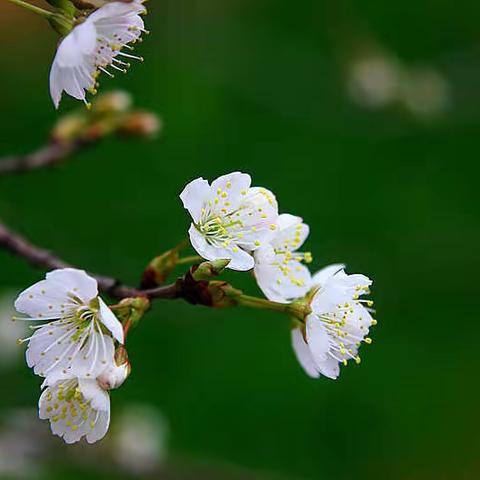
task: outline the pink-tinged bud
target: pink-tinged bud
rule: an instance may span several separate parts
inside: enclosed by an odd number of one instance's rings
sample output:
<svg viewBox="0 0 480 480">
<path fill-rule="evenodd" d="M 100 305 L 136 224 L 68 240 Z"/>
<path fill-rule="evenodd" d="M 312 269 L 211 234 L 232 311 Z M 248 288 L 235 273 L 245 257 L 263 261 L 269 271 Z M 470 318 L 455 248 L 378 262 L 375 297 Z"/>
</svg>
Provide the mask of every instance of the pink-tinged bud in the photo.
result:
<svg viewBox="0 0 480 480">
<path fill-rule="evenodd" d="M 126 349 L 122 346 L 120 346 L 115 353 L 115 362 L 106 369 L 97 379 L 97 381 L 101 388 L 105 390 L 111 390 L 120 388 L 131 373 L 131 366 L 128 359 L 128 355 Z"/>
<path fill-rule="evenodd" d="M 161 119 L 153 113 L 141 111 L 135 111 L 125 116 L 118 128 L 120 133 L 128 136 L 139 137 L 152 137 L 158 134 L 161 130 L 163 125 Z"/>
</svg>

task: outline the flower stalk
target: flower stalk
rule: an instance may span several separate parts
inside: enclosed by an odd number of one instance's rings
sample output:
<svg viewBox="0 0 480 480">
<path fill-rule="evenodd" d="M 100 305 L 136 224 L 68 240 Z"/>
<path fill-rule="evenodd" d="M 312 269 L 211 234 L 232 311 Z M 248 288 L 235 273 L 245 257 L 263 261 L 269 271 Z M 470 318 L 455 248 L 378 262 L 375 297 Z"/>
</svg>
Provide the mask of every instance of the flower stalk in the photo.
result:
<svg viewBox="0 0 480 480">
<path fill-rule="evenodd" d="M 16 5 L 24 8 L 27 10 L 37 14 L 43 17 L 43 18 L 50 19 L 54 16 L 54 13 L 39 7 L 31 4 L 22 0 L 7 0 L 10 2 Z"/>
</svg>

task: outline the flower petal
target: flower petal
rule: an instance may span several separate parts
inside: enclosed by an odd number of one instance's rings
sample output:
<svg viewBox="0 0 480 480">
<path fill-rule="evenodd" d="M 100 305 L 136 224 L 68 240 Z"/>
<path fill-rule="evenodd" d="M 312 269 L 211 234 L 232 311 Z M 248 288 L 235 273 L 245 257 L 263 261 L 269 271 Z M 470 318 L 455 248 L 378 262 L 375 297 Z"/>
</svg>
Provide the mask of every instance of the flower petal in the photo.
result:
<svg viewBox="0 0 480 480">
<path fill-rule="evenodd" d="M 99 317 L 101 321 L 107 329 L 111 332 L 113 336 L 120 344 L 124 344 L 124 332 L 122 324 L 110 309 L 100 297 L 98 297 L 99 305 L 100 306 Z"/>
<path fill-rule="evenodd" d="M 319 271 L 313 276 L 312 283 L 318 286 L 323 286 L 328 279 L 334 275 L 341 271 L 345 268 L 345 264 L 333 264 L 326 267 Z"/>
<path fill-rule="evenodd" d="M 202 208 L 212 195 L 212 190 L 207 181 L 202 178 L 195 179 L 187 185 L 179 196 L 182 201 L 185 209 L 187 209 L 192 217 L 194 223 L 198 223 L 200 220 Z"/>
<path fill-rule="evenodd" d="M 283 255 L 276 255 L 273 245 L 269 244 L 260 248 L 254 252 L 255 264 L 254 272 L 258 284 L 262 291 L 269 300 L 275 301 L 283 303 L 288 303 L 292 300 L 306 295 L 311 285 L 311 277 L 309 269 L 296 260 L 292 260 L 285 263 Z"/>
<path fill-rule="evenodd" d="M 90 443 L 100 440 L 107 433 L 110 416 L 110 406 L 109 399 L 105 399 L 106 392 L 100 394 L 93 385 L 95 381 L 87 386 L 83 384 L 81 389 L 77 379 L 73 379 L 58 382 L 54 385 L 45 389 L 39 400 L 39 417 L 50 421 L 52 432 L 62 438 L 68 444 L 76 443 L 85 436 Z M 104 409 L 96 410 L 93 406 L 93 400 Z M 102 394 L 102 400 L 99 399 Z"/>
<path fill-rule="evenodd" d="M 328 335 L 322 323 L 315 314 L 310 314 L 306 320 L 306 339 L 311 353 L 317 366 L 326 360 L 329 350 L 330 345 Z"/>
<path fill-rule="evenodd" d="M 254 259 L 250 254 L 238 248 L 228 248 L 216 247 L 209 244 L 203 235 L 198 231 L 196 227 L 192 224 L 189 230 L 189 234 L 192 245 L 199 255 L 208 260 L 231 259 L 228 268 L 239 271 L 246 271 L 251 270 L 254 266 Z"/>
<path fill-rule="evenodd" d="M 293 349 L 296 355 L 297 359 L 307 374 L 308 375 L 313 378 L 318 378 L 320 375 L 313 357 L 311 352 L 303 337 L 302 331 L 298 328 L 296 328 L 291 331 L 292 345 Z"/>
<path fill-rule="evenodd" d="M 93 409 L 100 411 L 108 411 L 110 408 L 110 398 L 108 393 L 100 387 L 98 383 L 95 379 L 91 380 L 85 379 L 78 379 L 79 389 L 86 401 L 89 401 Z"/>
</svg>

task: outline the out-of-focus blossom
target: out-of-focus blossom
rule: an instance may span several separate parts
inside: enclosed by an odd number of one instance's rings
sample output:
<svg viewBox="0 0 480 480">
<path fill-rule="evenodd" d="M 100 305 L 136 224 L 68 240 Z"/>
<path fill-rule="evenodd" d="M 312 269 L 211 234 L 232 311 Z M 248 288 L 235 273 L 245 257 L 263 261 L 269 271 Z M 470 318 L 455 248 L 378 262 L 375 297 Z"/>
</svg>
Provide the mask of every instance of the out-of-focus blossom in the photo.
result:
<svg viewBox="0 0 480 480">
<path fill-rule="evenodd" d="M 421 68 L 412 68 L 405 74 L 400 87 L 400 97 L 406 109 L 415 115 L 421 117 L 432 117 L 441 114 L 449 108 L 451 99 L 450 85 L 444 76 L 439 72 L 429 67 L 423 67 Z"/>
<path fill-rule="evenodd" d="M 347 85 L 349 94 L 354 101 L 360 105 L 372 108 L 379 108 L 387 106 L 395 100 L 400 82 L 401 74 L 401 68 L 399 62 L 392 57 L 379 55 L 373 55 L 358 58 L 353 61 L 349 67 L 349 72 L 347 81 Z"/>
<path fill-rule="evenodd" d="M 347 70 L 347 90 L 350 97 L 354 102 L 361 106 L 374 109 L 396 107 L 417 117 L 424 118 L 438 116 L 450 107 L 451 99 L 450 86 L 447 79 L 439 72 L 433 68 L 427 66 L 423 67 L 409 66 L 391 55 L 375 53 L 360 55 L 352 61 Z"/>
<path fill-rule="evenodd" d="M 35 410 L 29 410 L 15 409 L 5 411 L 3 417 L 0 423 L 0 478 L 18 479 L 39 478 L 43 467 L 41 459 L 46 457 L 46 450 L 49 444 L 45 440 L 43 430 L 37 420 L 37 416 Z"/>
<path fill-rule="evenodd" d="M 167 422 L 159 412 L 151 407 L 137 405 L 130 407 L 117 417 L 112 434 L 112 449 L 114 457 L 119 466 L 135 475 L 139 475 L 151 473 L 161 467 L 167 456 L 168 428 Z"/>
</svg>

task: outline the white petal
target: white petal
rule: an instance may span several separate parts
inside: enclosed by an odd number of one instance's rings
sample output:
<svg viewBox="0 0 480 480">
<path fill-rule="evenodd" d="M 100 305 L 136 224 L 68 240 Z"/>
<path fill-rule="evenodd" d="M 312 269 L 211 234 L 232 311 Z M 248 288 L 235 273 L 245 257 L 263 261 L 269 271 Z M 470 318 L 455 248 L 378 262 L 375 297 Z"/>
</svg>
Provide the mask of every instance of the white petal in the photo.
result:
<svg viewBox="0 0 480 480">
<path fill-rule="evenodd" d="M 108 335 L 101 334 L 99 326 L 94 332 L 90 334 L 87 341 L 78 354 L 74 358 L 67 371 L 79 378 L 95 379 L 112 363 L 115 350 L 113 339 Z"/>
<path fill-rule="evenodd" d="M 86 401 L 90 401 L 92 408 L 98 411 L 108 411 L 110 408 L 110 398 L 108 393 L 100 387 L 96 380 L 79 379 L 79 388 L 84 397 Z"/>
<path fill-rule="evenodd" d="M 99 412 L 99 414 L 95 424 L 95 426 L 92 430 L 88 432 L 86 438 L 88 443 L 91 444 L 95 443 L 100 440 L 104 438 L 108 431 L 110 423 L 110 409 L 107 411 Z"/>
<path fill-rule="evenodd" d="M 85 90 L 92 88 L 95 82 L 93 75 L 96 70 L 90 58 L 95 51 L 97 34 L 94 24 L 88 18 L 85 22 L 75 27 L 72 31 L 60 44 L 53 62 L 50 75 L 50 91 L 54 105 L 58 108 L 63 91 L 65 91 L 70 95 L 79 100 L 85 100 Z"/>
<path fill-rule="evenodd" d="M 299 362 L 309 376 L 313 378 L 318 378 L 320 375 L 316 366 L 315 362 L 308 346 L 305 342 L 303 335 L 300 329 L 296 328 L 291 331 L 292 339 L 292 346 Z"/>
<path fill-rule="evenodd" d="M 330 347 L 328 335 L 321 321 L 313 313 L 307 317 L 306 324 L 306 339 L 312 355 L 317 366 L 326 360 Z"/>
<path fill-rule="evenodd" d="M 199 255 L 208 260 L 230 259 L 231 260 L 228 266 L 229 269 L 240 271 L 246 271 L 251 270 L 254 266 L 254 260 L 252 256 L 239 248 L 235 253 L 232 248 L 226 249 L 228 248 L 215 247 L 209 244 L 204 237 L 196 228 L 193 224 L 192 224 L 189 230 L 189 234 L 192 245 Z"/>
<path fill-rule="evenodd" d="M 39 400 L 39 417 L 50 421 L 52 432 L 64 439 L 67 444 L 75 443 L 85 436 L 90 443 L 100 440 L 105 435 L 108 429 L 110 414 L 109 399 L 105 399 L 103 395 L 96 390 L 94 385 L 82 386 L 85 393 L 81 390 L 77 380 L 73 379 L 58 382 L 54 385 L 45 389 Z M 92 406 L 93 398 L 104 410 L 97 410 Z"/>
<path fill-rule="evenodd" d="M 201 211 L 205 204 L 210 198 L 212 194 L 212 190 L 207 181 L 202 178 L 198 178 L 187 185 L 179 196 L 182 201 L 185 209 L 187 209 L 192 217 L 194 223 L 198 223 L 201 216 Z"/>
<path fill-rule="evenodd" d="M 48 272 L 45 279 L 56 282 L 59 286 L 61 285 L 67 291 L 72 292 L 86 304 L 98 295 L 98 284 L 95 279 L 82 270 L 70 268 L 66 268 Z"/>
<path fill-rule="evenodd" d="M 244 223 L 243 231 L 244 235 L 242 239 L 238 241 L 238 245 L 245 250 L 253 251 L 269 243 L 276 233 L 276 225 L 278 217 L 278 204 L 272 192 L 260 187 L 250 188 L 242 204 L 242 219 Z"/>
<path fill-rule="evenodd" d="M 312 283 L 318 286 L 323 286 L 328 279 L 339 272 L 345 268 L 345 265 L 341 264 L 333 264 L 326 267 L 321 270 L 314 275 Z"/>
<path fill-rule="evenodd" d="M 319 364 L 318 367 L 322 375 L 334 380 L 338 378 L 340 371 L 339 363 L 332 357 L 330 355 L 327 359 Z"/>
<path fill-rule="evenodd" d="M 272 244 L 279 249 L 291 251 L 296 251 L 302 246 L 309 234 L 309 226 L 303 223 L 302 218 L 287 214 L 282 214 L 277 218 L 278 229 L 272 241 Z"/>
<path fill-rule="evenodd" d="M 260 248 L 254 252 L 255 264 L 254 272 L 258 284 L 262 291 L 269 300 L 276 301 L 282 303 L 288 303 L 292 300 L 306 295 L 311 285 L 311 277 L 308 268 L 297 261 L 292 260 L 285 264 L 283 255 L 276 255 L 273 248 L 270 244 Z M 285 267 L 289 268 L 289 271 L 285 270 Z"/>
<path fill-rule="evenodd" d="M 216 195 L 221 195 L 225 196 L 225 200 L 229 202 L 229 207 L 230 211 L 236 210 L 240 205 L 247 194 L 251 184 L 251 179 L 250 175 L 238 172 L 234 172 L 217 178 L 211 185 L 212 192 Z"/>
<path fill-rule="evenodd" d="M 121 323 L 100 297 L 98 297 L 99 305 L 100 306 L 99 317 L 101 321 L 105 326 L 112 334 L 113 336 L 120 344 L 124 344 L 124 332 L 123 327 Z"/>
<path fill-rule="evenodd" d="M 254 268 L 254 259 L 252 255 L 239 248 L 237 251 L 231 251 L 230 262 L 228 265 L 228 268 L 233 270 L 240 271 L 248 271 Z"/>
</svg>

